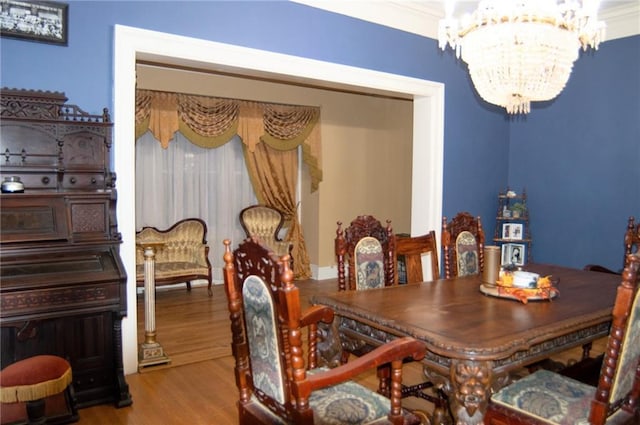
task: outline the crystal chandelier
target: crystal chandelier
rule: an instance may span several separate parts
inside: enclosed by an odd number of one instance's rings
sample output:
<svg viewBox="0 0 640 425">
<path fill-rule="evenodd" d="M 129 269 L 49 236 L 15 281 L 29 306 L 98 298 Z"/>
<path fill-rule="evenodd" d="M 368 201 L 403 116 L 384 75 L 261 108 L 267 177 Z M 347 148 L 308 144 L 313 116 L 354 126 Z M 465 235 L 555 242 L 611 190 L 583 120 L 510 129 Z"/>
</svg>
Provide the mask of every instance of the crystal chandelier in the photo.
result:
<svg viewBox="0 0 640 425">
<path fill-rule="evenodd" d="M 455 50 L 456 56 L 468 64 L 470 76 L 479 95 L 487 102 L 504 107 L 511 114 L 530 112 L 530 102 L 551 100 L 561 92 L 569 78 L 574 62 L 578 56 L 580 45 L 585 50 L 589 47 L 596 49 L 604 36 L 604 23 L 597 20 L 598 0 L 567 0 L 558 2 L 547 0 L 487 0 L 479 2 L 478 8 L 472 14 L 463 16 L 460 20 L 452 19 L 453 2 L 447 2 L 446 17 L 439 22 L 439 47 L 444 50 L 449 45 Z"/>
</svg>

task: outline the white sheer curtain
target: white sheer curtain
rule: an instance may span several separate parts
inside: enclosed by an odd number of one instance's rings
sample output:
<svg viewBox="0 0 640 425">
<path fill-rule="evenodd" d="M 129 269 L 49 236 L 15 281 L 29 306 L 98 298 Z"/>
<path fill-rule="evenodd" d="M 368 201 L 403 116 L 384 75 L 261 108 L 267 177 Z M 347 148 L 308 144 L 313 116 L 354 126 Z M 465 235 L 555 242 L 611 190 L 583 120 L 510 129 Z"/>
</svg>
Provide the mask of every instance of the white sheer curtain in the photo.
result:
<svg viewBox="0 0 640 425">
<path fill-rule="evenodd" d="M 230 238 L 233 247 L 246 237 L 238 218 L 241 209 L 257 202 L 246 168 L 240 139 L 237 135 L 229 142 L 218 148 L 210 149 L 201 148 L 188 141 L 181 133 L 177 132 L 166 150 L 161 148 L 160 143 L 148 131 L 136 141 L 136 225 L 137 231 L 145 225 L 165 229 L 184 218 L 197 217 L 205 221 L 208 228 L 207 241 L 210 248 L 209 257 L 213 267 L 213 277 L 216 282 L 221 282 L 222 278 L 223 239 Z"/>
</svg>

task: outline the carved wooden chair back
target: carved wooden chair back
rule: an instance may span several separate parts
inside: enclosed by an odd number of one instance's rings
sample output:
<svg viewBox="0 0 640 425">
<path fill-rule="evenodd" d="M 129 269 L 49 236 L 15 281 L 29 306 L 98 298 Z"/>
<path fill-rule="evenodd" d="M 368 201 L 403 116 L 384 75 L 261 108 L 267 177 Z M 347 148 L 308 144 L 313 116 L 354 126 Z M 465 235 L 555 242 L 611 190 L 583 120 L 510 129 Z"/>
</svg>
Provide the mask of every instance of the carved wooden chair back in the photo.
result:
<svg viewBox="0 0 640 425">
<path fill-rule="evenodd" d="M 442 225 L 441 245 L 443 252 L 443 259 L 444 277 L 447 278 L 476 274 L 482 272 L 484 265 L 484 249 L 485 237 L 480 217 L 474 217 L 467 212 L 460 212 L 448 223 L 447 218 L 443 216 Z"/>
<path fill-rule="evenodd" d="M 293 284 L 293 275 L 287 255 L 279 257 L 256 239 L 249 238 L 231 253 L 230 240 L 224 240 L 224 279 L 232 330 L 232 351 L 236 361 L 234 370 L 239 394 L 239 424 L 289 424 L 340 423 L 377 424 L 381 423 L 396 424 L 419 423 L 419 419 L 401 408 L 402 363 L 404 358 L 422 359 L 425 351 L 424 344 L 412 338 L 397 339 L 373 351 L 353 364 L 345 364 L 332 369 L 318 368 L 318 323 L 331 323 L 335 315 L 329 307 L 317 305 L 301 312 L 299 289 Z M 391 372 L 382 376 L 381 387 L 387 398 L 350 380 L 359 374 L 389 363 Z M 309 331 L 305 350 L 302 335 L 304 327 Z"/>
<path fill-rule="evenodd" d="M 386 228 L 382 226 L 379 220 L 369 215 L 362 215 L 353 220 L 346 229 L 342 230 L 342 222 L 338 222 L 337 235 L 335 241 L 335 251 L 338 269 L 338 290 L 367 289 L 395 285 L 395 238 L 392 232 L 391 223 L 388 219 Z M 349 269 L 345 274 L 345 262 Z"/>
<path fill-rule="evenodd" d="M 640 295 L 637 276 L 640 265 L 640 255 L 629 255 L 622 276 L 622 281 L 618 288 L 612 315 L 612 323 L 597 388 L 547 370 L 539 370 L 500 390 L 492 396 L 484 420 L 485 424 L 542 424 L 587 423 L 593 425 L 602 425 L 606 423 L 640 423 Z"/>
<path fill-rule="evenodd" d="M 626 267 L 626 263 L 629 254 L 637 253 L 640 252 L 640 223 L 635 224 L 635 217 L 629 216 L 627 225 L 624 236 L 624 250 L 623 267 Z M 616 274 L 620 274 L 620 273 L 598 264 L 587 264 L 584 268 L 585 270 Z"/>
<path fill-rule="evenodd" d="M 264 205 L 253 205 L 243 209 L 240 213 L 239 218 L 241 225 L 245 232 L 247 237 L 257 237 L 278 255 L 291 254 L 291 244 L 281 239 L 279 235 L 284 223 L 284 215 L 278 209 Z"/>
<path fill-rule="evenodd" d="M 406 270 L 406 283 L 412 283 L 423 282 L 426 278 L 423 272 L 423 256 L 428 255 L 430 262 L 430 270 L 431 268 L 430 280 L 436 280 L 440 278 L 438 253 L 437 248 L 436 236 L 434 231 L 430 231 L 429 233 L 414 237 L 395 237 L 395 251 L 398 261 L 395 263 L 403 262 Z"/>
<path fill-rule="evenodd" d="M 626 230 L 624 239 L 625 249 L 625 268 L 628 264 L 629 254 L 636 254 L 640 253 L 640 222 L 636 224 L 635 219 L 632 215 L 628 220 L 627 230 Z"/>
</svg>

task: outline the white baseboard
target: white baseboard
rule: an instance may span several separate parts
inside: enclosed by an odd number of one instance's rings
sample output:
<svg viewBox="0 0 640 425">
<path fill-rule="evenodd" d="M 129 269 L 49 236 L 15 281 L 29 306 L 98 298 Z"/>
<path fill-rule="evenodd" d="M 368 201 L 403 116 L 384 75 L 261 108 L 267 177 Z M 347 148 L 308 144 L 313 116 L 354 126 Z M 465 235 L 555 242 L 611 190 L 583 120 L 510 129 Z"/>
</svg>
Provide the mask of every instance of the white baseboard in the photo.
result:
<svg viewBox="0 0 640 425">
<path fill-rule="evenodd" d="M 321 267 L 312 264 L 311 267 L 312 275 L 312 279 L 318 280 L 333 279 L 337 278 L 337 266 L 329 266 Z"/>
</svg>

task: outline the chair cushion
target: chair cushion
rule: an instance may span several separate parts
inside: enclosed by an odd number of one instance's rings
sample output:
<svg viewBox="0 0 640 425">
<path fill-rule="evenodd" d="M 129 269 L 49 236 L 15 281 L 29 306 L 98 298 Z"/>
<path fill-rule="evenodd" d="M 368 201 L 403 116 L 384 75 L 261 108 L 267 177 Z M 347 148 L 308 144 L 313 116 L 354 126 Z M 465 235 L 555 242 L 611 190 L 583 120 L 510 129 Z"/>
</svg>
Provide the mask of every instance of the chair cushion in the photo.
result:
<svg viewBox="0 0 640 425">
<path fill-rule="evenodd" d="M 591 402 L 594 397 L 596 388 L 547 370 L 541 369 L 503 388 L 492 396 L 491 401 L 529 415 L 548 423 L 562 425 L 577 425 L 588 424 L 588 418 Z"/>
<path fill-rule="evenodd" d="M 187 262 L 170 262 L 166 263 L 154 263 L 155 279 L 158 280 L 170 278 L 177 278 L 183 276 L 190 276 L 195 275 L 208 276 L 209 270 L 207 267 L 203 267 L 197 263 Z M 139 281 L 144 279 L 144 264 L 136 265 L 136 279 Z"/>
<path fill-rule="evenodd" d="M 390 409 L 390 400 L 379 394 L 366 388 L 359 384 L 350 381 L 313 392 L 309 400 L 310 405 L 314 412 L 314 423 L 322 425 L 361 424 L 371 424 L 377 421 L 386 419 Z"/>
<path fill-rule="evenodd" d="M 37 400 L 62 392 L 72 382 L 72 373 L 70 364 L 63 358 L 51 355 L 38 355 L 19 361 L 8 366 L 0 372 L 1 403 L 10 403 Z"/>
<path fill-rule="evenodd" d="M 371 425 L 388 423 L 388 416 L 390 408 L 390 400 L 375 392 L 359 384 L 350 381 L 319 390 L 313 392 L 309 400 L 309 404 L 314 413 L 314 425 Z M 271 418 L 273 424 L 285 425 L 287 421 L 276 415 L 253 396 L 250 404 L 252 409 L 259 409 L 263 415 Z M 326 371 L 330 369 L 322 367 L 317 369 L 310 370 L 306 373 L 311 375 L 320 371 Z M 413 421 L 407 423 L 419 423 L 419 419 L 405 412 Z"/>
</svg>

